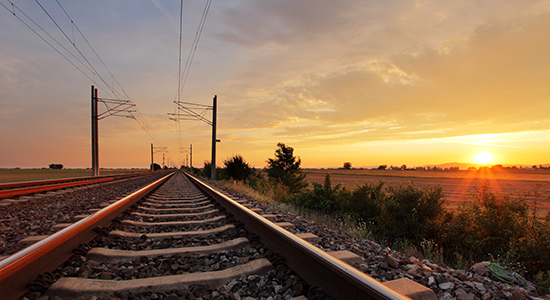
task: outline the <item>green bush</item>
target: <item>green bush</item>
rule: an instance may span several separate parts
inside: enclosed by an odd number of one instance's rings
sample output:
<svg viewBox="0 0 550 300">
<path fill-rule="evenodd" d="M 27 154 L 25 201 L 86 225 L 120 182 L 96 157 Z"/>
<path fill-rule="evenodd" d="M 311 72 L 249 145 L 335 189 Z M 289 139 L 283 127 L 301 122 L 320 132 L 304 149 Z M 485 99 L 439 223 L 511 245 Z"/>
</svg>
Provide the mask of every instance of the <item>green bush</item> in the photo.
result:
<svg viewBox="0 0 550 300">
<path fill-rule="evenodd" d="M 349 198 L 349 192 L 340 184 L 335 187 L 332 187 L 330 178 L 330 174 L 327 174 L 323 185 L 317 183 L 313 183 L 313 190 L 296 193 L 291 202 L 305 208 L 333 215 L 341 213 L 343 204 L 348 196 Z"/>
<path fill-rule="evenodd" d="M 409 184 L 408 186 L 390 187 L 388 189 L 389 196 L 385 197 L 385 201 L 382 206 L 382 211 L 380 219 L 380 233 L 390 240 L 406 239 L 418 246 L 422 240 L 430 239 L 430 233 L 437 232 L 437 228 L 439 227 L 438 220 L 444 216 L 444 199 L 441 187 L 419 189 Z"/>
<path fill-rule="evenodd" d="M 546 285 L 546 288 L 550 287 L 550 215 L 547 215 L 544 221 L 537 220 L 536 214 L 533 214 L 532 218 L 529 218 L 524 230 L 524 235 L 519 238 L 514 240 L 513 245 L 515 251 L 517 255 L 517 259 L 526 269 L 528 278 L 541 273 L 546 275 L 544 281 Z"/>
<path fill-rule="evenodd" d="M 483 185 L 478 188 L 473 200 L 456 210 L 447 210 L 441 187 L 418 188 L 411 185 L 387 188 L 383 182 L 373 183 L 366 183 L 349 190 L 339 185 L 332 187 L 330 175 L 326 175 L 324 184 L 314 183 L 311 188 L 292 193 L 288 185 L 274 180 L 268 180 L 259 173 L 245 181 L 251 186 L 271 195 L 279 202 L 288 202 L 306 210 L 319 212 L 360 225 L 360 229 L 379 241 L 388 242 L 390 246 L 405 245 L 422 250 L 423 255 L 460 268 L 467 268 L 475 262 L 495 259 L 504 264 L 512 267 L 523 275 L 539 284 L 541 293 L 547 293 L 550 283 L 550 214 L 543 220 L 537 218 L 536 211 L 530 213 L 529 206 L 524 198 L 492 193 Z"/>
<path fill-rule="evenodd" d="M 460 208 L 447 223 L 444 230 L 442 242 L 450 260 L 456 253 L 467 254 L 477 261 L 489 259 L 493 257 L 509 255 L 511 251 L 516 251 L 512 246 L 526 236 L 527 230 L 529 208 L 525 201 L 519 198 L 512 198 L 508 196 L 489 192 L 486 186 L 481 186 L 477 191 L 474 201 Z"/>
<path fill-rule="evenodd" d="M 387 197 L 384 188 L 384 182 L 380 181 L 379 183 L 366 183 L 353 189 L 343 205 L 344 209 L 349 215 L 360 223 L 363 223 L 371 227 L 378 225 L 382 209 L 382 204 L 385 203 Z"/>
</svg>

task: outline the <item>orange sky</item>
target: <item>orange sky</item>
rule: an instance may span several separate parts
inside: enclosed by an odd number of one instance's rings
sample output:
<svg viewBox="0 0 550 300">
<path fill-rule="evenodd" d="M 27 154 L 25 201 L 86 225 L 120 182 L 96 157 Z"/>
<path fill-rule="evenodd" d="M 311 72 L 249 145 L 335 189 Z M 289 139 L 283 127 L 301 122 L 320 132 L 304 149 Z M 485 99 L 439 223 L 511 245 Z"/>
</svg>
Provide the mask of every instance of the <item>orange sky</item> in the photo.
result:
<svg viewBox="0 0 550 300">
<path fill-rule="evenodd" d="M 291 145 L 306 167 L 341 167 L 347 160 L 357 167 L 384 164 L 414 166 L 452 162 L 475 163 L 475 155 L 484 150 L 493 156 L 492 163 L 529 165 L 550 163 L 550 120 L 547 116 L 550 109 L 550 1 L 489 0 L 485 1 L 292 1 L 213 1 L 181 100 L 210 106 L 214 94 L 218 95 L 218 164 L 234 154 L 240 154 L 255 167 L 263 167 L 267 158 L 272 157 L 279 141 Z M 99 86 L 99 97 L 111 98 L 124 94 L 116 82 L 123 88 L 146 121 L 147 130 L 131 119 L 110 117 L 100 121 L 100 167 L 147 167 L 150 162 L 150 145 L 169 147 L 165 157 L 180 166 L 186 157 L 180 149 L 193 143 L 195 167 L 210 159 L 210 126 L 199 121 L 169 121 L 167 113 L 174 112 L 178 85 L 179 4 L 158 1 L 79 1 L 60 2 L 113 74 L 113 79 L 76 31 L 56 3 L 43 4 L 106 82 L 71 58 L 86 76 L 64 59 L 2 6 L 0 13 L 0 167 L 40 167 L 59 162 L 68 167 L 87 167 L 91 166 L 90 133 L 90 85 Z M 187 58 L 205 2 L 187 0 L 184 7 L 182 60 Z M 65 37 L 33 1 L 17 6 L 81 59 Z M 162 162 L 162 154 L 155 154 L 155 162 Z M 109 91 L 108 84 L 115 88 L 114 97 Z"/>
</svg>

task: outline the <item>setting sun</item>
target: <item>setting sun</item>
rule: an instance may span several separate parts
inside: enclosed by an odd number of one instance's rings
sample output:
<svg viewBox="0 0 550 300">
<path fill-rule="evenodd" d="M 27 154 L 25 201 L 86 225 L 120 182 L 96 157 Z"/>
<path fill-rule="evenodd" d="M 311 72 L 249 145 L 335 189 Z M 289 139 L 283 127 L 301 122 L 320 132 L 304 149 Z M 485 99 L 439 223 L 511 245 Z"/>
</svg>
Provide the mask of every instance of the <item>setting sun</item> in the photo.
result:
<svg viewBox="0 0 550 300">
<path fill-rule="evenodd" d="M 481 152 L 477 154 L 475 158 L 478 163 L 482 164 L 486 164 L 490 162 L 492 158 L 492 155 L 487 152 Z"/>
</svg>

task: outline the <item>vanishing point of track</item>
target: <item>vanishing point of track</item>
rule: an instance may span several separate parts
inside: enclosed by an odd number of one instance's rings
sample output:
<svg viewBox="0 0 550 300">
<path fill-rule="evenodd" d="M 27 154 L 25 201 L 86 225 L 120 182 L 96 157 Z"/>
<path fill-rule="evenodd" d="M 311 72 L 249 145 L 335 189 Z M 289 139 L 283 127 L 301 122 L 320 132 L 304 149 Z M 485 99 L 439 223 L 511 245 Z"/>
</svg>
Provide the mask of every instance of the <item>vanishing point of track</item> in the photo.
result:
<svg viewBox="0 0 550 300">
<path fill-rule="evenodd" d="M 357 299 L 410 299 L 373 279 L 342 261 L 306 242 L 312 235 L 305 234 L 300 237 L 284 229 L 292 224 L 271 222 L 274 217 L 256 209 L 251 209 L 193 177 L 177 171 L 0 262 L 0 294 L 7 299 L 16 299 L 29 292 L 37 296 L 46 295 L 63 299 L 87 299 L 112 295 L 128 299 L 143 297 L 150 299 L 192 299 L 206 295 L 214 299 L 236 299 L 242 297 L 285 299 L 305 295 L 311 298 Z"/>
</svg>

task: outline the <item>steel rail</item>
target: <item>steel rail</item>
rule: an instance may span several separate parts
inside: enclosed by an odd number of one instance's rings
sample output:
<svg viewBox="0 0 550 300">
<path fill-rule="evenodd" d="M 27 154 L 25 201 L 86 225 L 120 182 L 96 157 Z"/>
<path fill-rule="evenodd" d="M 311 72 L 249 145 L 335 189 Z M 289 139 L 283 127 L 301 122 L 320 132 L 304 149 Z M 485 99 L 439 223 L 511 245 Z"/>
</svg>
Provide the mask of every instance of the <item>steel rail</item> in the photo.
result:
<svg viewBox="0 0 550 300">
<path fill-rule="evenodd" d="M 176 172 L 172 172 L 164 177 L 141 189 L 108 206 L 86 218 L 52 235 L 47 238 L 28 247 L 0 262 L 0 294 L 3 299 L 18 299 L 23 296 L 28 288 L 28 284 L 35 280 L 38 275 L 44 272 L 50 272 L 54 270 L 66 260 L 71 257 L 73 249 L 79 245 L 91 241 L 97 234 L 94 230 L 99 226 L 104 227 L 109 226 L 114 218 L 131 206 L 144 196 L 159 186 L 172 176 Z"/>
<path fill-rule="evenodd" d="M 281 254 L 285 259 L 286 264 L 299 276 L 309 283 L 320 287 L 336 299 L 387 299 L 410 300 L 410 298 L 390 288 L 378 281 L 305 241 L 270 221 L 246 208 L 240 204 L 190 175 L 185 173 L 202 190 L 218 201 L 227 211 L 234 215 L 236 219 L 244 223 L 247 229 L 260 237 L 260 241 L 268 248 Z"/>
<path fill-rule="evenodd" d="M 5 183 L 0 183 L 0 190 L 17 188 L 43 185 L 59 183 L 74 181 L 80 181 L 91 180 L 99 178 L 122 177 L 126 176 L 131 177 L 152 174 L 152 172 L 138 172 L 134 173 L 130 173 L 111 175 L 104 175 L 96 177 L 87 176 L 83 177 L 61 178 L 55 179 L 51 179 L 32 181 L 11 182 Z"/>
<path fill-rule="evenodd" d="M 4 198 L 44 192 L 54 190 L 72 187 L 91 184 L 111 181 L 135 177 L 150 174 L 150 172 L 146 173 L 113 175 L 104 176 L 96 178 L 90 178 L 86 177 L 63 179 L 46 180 L 40 181 L 0 184 L 0 199 Z"/>
</svg>

